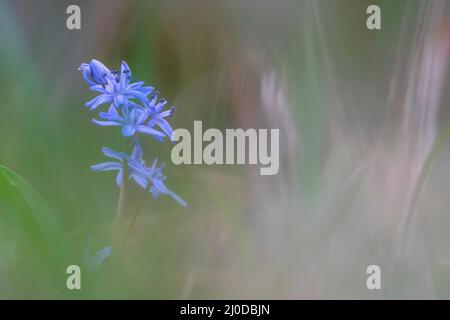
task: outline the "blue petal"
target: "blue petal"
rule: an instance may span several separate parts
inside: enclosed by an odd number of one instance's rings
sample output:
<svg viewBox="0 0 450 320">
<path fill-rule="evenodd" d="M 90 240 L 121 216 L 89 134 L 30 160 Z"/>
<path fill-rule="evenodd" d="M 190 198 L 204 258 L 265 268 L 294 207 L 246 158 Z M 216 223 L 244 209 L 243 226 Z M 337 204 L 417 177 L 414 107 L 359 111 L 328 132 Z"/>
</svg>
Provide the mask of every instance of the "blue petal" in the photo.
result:
<svg viewBox="0 0 450 320">
<path fill-rule="evenodd" d="M 90 254 L 91 245 L 92 241 L 90 237 L 84 253 L 84 261 L 89 272 L 97 271 L 100 268 L 104 260 L 110 255 L 112 251 L 112 247 L 108 246 L 98 251 L 92 256 Z"/>
<path fill-rule="evenodd" d="M 108 103 L 112 101 L 112 99 L 111 95 L 101 94 L 103 95 L 100 95 L 86 103 L 86 106 L 90 108 L 91 110 L 95 109 L 100 105 L 106 103 Z"/>
<path fill-rule="evenodd" d="M 113 103 L 110 105 L 109 111 L 108 109 L 108 113 L 116 115 L 118 115 L 117 109 L 116 108 Z"/>
<path fill-rule="evenodd" d="M 115 122 L 118 122 L 118 125 L 121 125 L 121 122 L 123 122 L 123 118 L 118 115 L 117 113 L 105 112 L 100 112 L 99 115 L 102 119 L 104 119 Z"/>
<path fill-rule="evenodd" d="M 130 137 L 134 135 L 136 131 L 135 127 L 131 125 L 127 124 L 125 124 L 122 128 L 122 135 L 126 137 Z"/>
<path fill-rule="evenodd" d="M 128 85 L 128 86 L 125 91 L 127 92 L 130 91 L 138 91 L 142 93 L 147 96 L 154 92 L 154 87 L 148 86 L 143 87 L 144 83 L 145 82 L 139 81 L 141 82 L 136 82 Z"/>
<path fill-rule="evenodd" d="M 121 126 L 121 123 L 120 123 L 113 121 L 102 121 L 94 119 L 92 119 L 92 121 L 95 125 L 104 126 Z"/>
<path fill-rule="evenodd" d="M 168 102 L 164 99 L 161 99 L 157 105 L 155 106 L 155 110 L 157 113 L 161 113 L 160 112 L 164 107 L 167 103 Z"/>
<path fill-rule="evenodd" d="M 100 268 L 104 260 L 110 255 L 112 251 L 112 247 L 111 246 L 107 246 L 102 249 L 98 251 L 93 255 L 91 255 L 92 243 L 92 237 L 88 236 L 85 247 L 83 250 L 83 259 L 86 266 L 87 270 L 91 272 L 96 271 Z"/>
<path fill-rule="evenodd" d="M 166 187 L 164 183 L 158 179 L 156 179 L 151 182 L 153 182 L 153 186 L 160 192 L 164 194 L 169 194 L 170 190 Z"/>
<path fill-rule="evenodd" d="M 103 154 L 111 158 L 112 158 L 116 159 L 122 162 L 125 160 L 126 156 L 124 153 L 115 151 L 109 148 L 105 147 L 103 147 L 102 150 Z"/>
<path fill-rule="evenodd" d="M 101 93 L 107 93 L 107 91 L 104 86 L 105 85 L 92 85 L 89 89 L 93 91 L 95 91 Z"/>
<path fill-rule="evenodd" d="M 157 141 L 161 143 L 164 141 L 164 137 L 158 136 L 153 136 L 153 138 Z"/>
<path fill-rule="evenodd" d="M 132 172 L 132 173 L 136 175 L 147 179 L 147 178 L 151 177 L 152 173 L 150 169 L 151 168 L 144 167 L 146 166 L 133 160 L 128 162 L 128 166 Z"/>
<path fill-rule="evenodd" d="M 88 64 L 84 63 L 82 63 L 79 68 L 82 72 L 83 79 L 84 79 L 86 83 L 87 83 L 91 86 L 96 85 L 90 78 L 90 67 Z"/>
<path fill-rule="evenodd" d="M 104 248 L 95 253 L 94 258 L 95 261 L 100 264 L 110 255 L 112 251 L 112 247 L 110 246 L 108 246 Z"/>
<path fill-rule="evenodd" d="M 138 161 L 139 160 L 142 158 L 142 149 L 137 139 L 134 139 L 134 141 L 135 145 L 132 152 L 131 158 Z"/>
<path fill-rule="evenodd" d="M 136 82 L 129 84 L 127 88 L 126 87 L 127 92 L 129 90 L 136 90 L 142 87 L 143 84 L 144 86 L 144 82 L 143 81 L 139 81 L 137 82 Z"/>
<path fill-rule="evenodd" d="M 161 193 L 154 185 L 150 188 L 149 192 L 151 192 L 152 196 L 154 199 L 158 198 L 161 194 Z"/>
<path fill-rule="evenodd" d="M 96 171 L 106 171 L 115 170 L 119 170 L 122 168 L 122 164 L 115 162 L 105 162 L 95 165 L 93 165 L 91 166 L 91 170 Z"/>
<path fill-rule="evenodd" d="M 157 137 L 162 138 L 165 136 L 164 133 L 163 133 L 148 126 L 143 125 L 139 125 L 136 130 L 142 133 L 151 135 Z"/>
<path fill-rule="evenodd" d="M 125 96 L 121 94 L 118 94 L 114 96 L 113 100 L 116 107 L 119 107 L 126 104 L 127 102 L 127 98 Z"/>
<path fill-rule="evenodd" d="M 154 94 L 151 98 L 150 105 L 154 110 L 155 108 L 155 106 L 157 102 L 158 97 L 158 93 Z"/>
<path fill-rule="evenodd" d="M 153 188 L 154 186 L 156 190 L 152 192 L 156 192 L 156 194 L 159 192 L 170 196 L 181 205 L 185 207 L 187 207 L 188 206 L 186 202 L 179 196 L 175 193 L 168 189 L 165 185 L 161 180 L 156 179 L 152 181 L 153 183 Z"/>
<path fill-rule="evenodd" d="M 175 111 L 175 108 L 173 107 L 165 111 L 159 113 L 157 116 L 159 118 L 171 117 Z"/>
<path fill-rule="evenodd" d="M 126 62 L 122 61 L 121 68 L 121 73 L 120 78 L 121 88 L 125 89 L 128 85 L 131 79 L 132 75 L 131 76 L 131 71 Z"/>
<path fill-rule="evenodd" d="M 188 205 L 186 201 L 182 199 L 182 198 L 172 191 L 170 191 L 168 195 L 170 196 L 177 202 L 182 206 L 184 207 L 188 207 Z"/>
<path fill-rule="evenodd" d="M 120 187 L 122 186 L 123 178 L 123 169 L 121 168 L 118 173 L 116 177 L 116 184 Z"/>
<path fill-rule="evenodd" d="M 138 112 L 136 116 L 135 117 L 134 121 L 135 125 L 144 125 L 144 123 L 146 120 L 148 116 L 145 112 L 140 112 L 142 111 Z"/>
<path fill-rule="evenodd" d="M 152 164 L 152 168 L 156 168 L 157 162 L 158 162 L 158 158 L 157 158 L 153 160 Z"/>
<path fill-rule="evenodd" d="M 130 100 L 128 100 L 127 107 L 130 109 L 136 109 L 140 111 L 144 111 L 144 109 L 141 105 L 137 104 Z"/>
<path fill-rule="evenodd" d="M 152 92 L 153 94 L 154 88 L 150 86 L 145 86 L 147 87 L 142 87 L 137 90 L 143 93 L 143 94 L 147 96 L 151 94 Z"/>
<path fill-rule="evenodd" d="M 142 177 L 137 174 L 133 174 L 135 173 L 131 174 L 131 178 L 140 186 L 145 189 L 147 189 L 148 184 L 148 180 L 143 177 Z"/>
<path fill-rule="evenodd" d="M 144 105 L 148 105 L 149 102 L 147 96 L 139 91 L 135 90 L 129 90 L 131 91 L 127 91 L 126 94 L 127 97 L 136 99 L 142 103 Z"/>
<path fill-rule="evenodd" d="M 101 84 L 106 82 L 107 78 L 109 78 L 111 74 L 111 71 L 99 61 L 94 59 L 92 59 L 90 64 L 90 68 L 91 76 L 94 82 L 98 84 Z"/>
<path fill-rule="evenodd" d="M 173 140 L 173 130 L 169 123 L 165 120 L 161 118 L 156 118 L 152 120 L 156 123 L 164 132 L 169 137 L 172 142 Z"/>
</svg>

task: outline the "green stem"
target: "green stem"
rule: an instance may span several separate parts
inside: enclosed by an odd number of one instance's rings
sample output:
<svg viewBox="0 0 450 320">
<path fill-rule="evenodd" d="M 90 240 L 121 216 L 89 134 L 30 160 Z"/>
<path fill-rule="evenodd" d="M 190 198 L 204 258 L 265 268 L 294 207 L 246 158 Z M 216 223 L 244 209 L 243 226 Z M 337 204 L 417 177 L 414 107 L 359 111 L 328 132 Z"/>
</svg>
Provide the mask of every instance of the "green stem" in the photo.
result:
<svg viewBox="0 0 450 320">
<path fill-rule="evenodd" d="M 138 207 L 137 205 L 134 215 L 131 218 L 127 231 L 123 240 L 123 243 L 127 242 L 126 241 L 129 237 L 134 226 L 138 216 L 142 208 L 145 198 L 146 193 L 147 193 L 145 189 L 141 194 L 141 198 L 140 196 Z"/>
<path fill-rule="evenodd" d="M 116 224 L 119 225 L 124 214 L 125 208 L 125 204 L 126 184 L 126 164 L 124 161 L 122 169 L 122 185 L 120 188 L 119 195 L 116 212 Z"/>
<path fill-rule="evenodd" d="M 125 160 L 122 165 L 122 184 L 120 188 L 118 201 L 116 211 L 116 219 L 115 217 L 116 226 L 119 226 L 124 215 L 126 201 L 125 203 L 127 184 L 128 184 L 127 177 L 127 161 Z M 123 149 L 126 154 L 132 143 L 132 139 L 125 139 Z"/>
</svg>

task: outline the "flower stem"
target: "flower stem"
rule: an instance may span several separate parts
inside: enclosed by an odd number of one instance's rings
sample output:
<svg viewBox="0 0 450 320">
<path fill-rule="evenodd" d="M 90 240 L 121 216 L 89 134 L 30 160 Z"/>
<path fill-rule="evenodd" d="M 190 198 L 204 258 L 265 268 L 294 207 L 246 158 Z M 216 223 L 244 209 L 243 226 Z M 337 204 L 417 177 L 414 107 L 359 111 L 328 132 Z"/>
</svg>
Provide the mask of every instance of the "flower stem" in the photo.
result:
<svg viewBox="0 0 450 320">
<path fill-rule="evenodd" d="M 126 201 L 125 203 L 127 185 L 128 183 L 127 175 L 128 177 L 127 170 L 127 161 L 125 160 L 122 164 L 122 183 L 120 187 L 119 195 L 117 204 L 115 222 L 116 227 L 120 227 L 122 219 L 125 213 L 125 207 Z M 127 140 L 126 138 L 124 141 L 123 149 L 125 153 L 127 153 L 129 148 L 130 148 L 132 141 L 132 139 Z"/>
<path fill-rule="evenodd" d="M 116 224 L 118 224 L 119 225 L 124 214 L 125 208 L 125 203 L 126 183 L 126 164 L 124 161 L 122 169 L 122 184 L 120 188 L 117 206 L 116 211 Z"/>
<path fill-rule="evenodd" d="M 137 206 L 133 216 L 132 216 L 125 235 L 123 241 L 124 244 L 126 241 L 129 237 L 134 226 L 138 216 L 141 210 L 144 203 L 146 193 L 145 191 L 147 190 L 145 190 L 141 193 L 141 197 L 140 197 L 138 206 Z"/>
</svg>

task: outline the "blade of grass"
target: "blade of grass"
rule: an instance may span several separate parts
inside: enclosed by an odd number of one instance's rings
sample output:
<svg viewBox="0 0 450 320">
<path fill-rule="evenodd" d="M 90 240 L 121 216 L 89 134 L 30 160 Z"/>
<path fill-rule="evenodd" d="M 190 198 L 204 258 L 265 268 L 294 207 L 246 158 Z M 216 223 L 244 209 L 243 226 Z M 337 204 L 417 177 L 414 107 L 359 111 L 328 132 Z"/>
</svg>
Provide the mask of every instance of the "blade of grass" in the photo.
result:
<svg viewBox="0 0 450 320">
<path fill-rule="evenodd" d="M 24 235 L 28 238 L 30 245 L 39 253 L 39 257 L 44 259 L 51 267 L 59 267 L 65 265 L 68 261 L 69 247 L 62 228 L 55 214 L 40 195 L 27 181 L 5 166 L 0 165 L 0 199 L 5 205 L 11 217 L 16 219 L 24 231 Z M 59 271 L 64 275 L 64 270 Z"/>
<path fill-rule="evenodd" d="M 409 232 L 413 226 L 414 222 L 417 217 L 417 208 L 427 180 L 431 173 L 435 162 L 440 154 L 449 143 L 450 137 L 450 122 L 444 128 L 438 136 L 435 141 L 432 148 L 427 157 L 421 171 L 417 182 L 414 189 L 411 203 L 409 207 L 405 223 L 404 223 L 402 231 L 400 234 L 400 247 L 403 251 L 406 245 Z"/>
</svg>

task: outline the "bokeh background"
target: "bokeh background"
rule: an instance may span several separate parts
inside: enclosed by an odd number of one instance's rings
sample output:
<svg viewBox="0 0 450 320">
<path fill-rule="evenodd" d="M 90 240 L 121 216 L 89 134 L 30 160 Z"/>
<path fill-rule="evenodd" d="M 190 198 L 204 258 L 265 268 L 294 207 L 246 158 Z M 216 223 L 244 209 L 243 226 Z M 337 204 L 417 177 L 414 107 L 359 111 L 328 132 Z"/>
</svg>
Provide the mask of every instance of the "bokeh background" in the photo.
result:
<svg viewBox="0 0 450 320">
<path fill-rule="evenodd" d="M 450 1 L 398 0 L 394 1 L 338 0 L 239 0 L 217 1 L 198 0 L 136 1 L 105 0 L 87 1 L 0 1 L 0 166 L 0 224 L 0 298 L 61 299 L 272 298 L 276 299 L 351 298 L 450 298 L 450 136 L 449 85 Z M 259 166 L 172 165 L 170 158 L 171 145 L 143 139 L 148 159 L 156 157 L 167 163 L 168 186 L 190 203 L 187 209 L 168 198 L 147 199 L 129 239 L 95 270 L 86 268 L 86 258 L 111 243 L 111 226 L 114 220 L 118 193 L 113 174 L 91 172 L 89 166 L 102 161 L 101 146 L 119 149 L 123 141 L 115 128 L 99 128 L 90 123 L 93 114 L 83 105 L 94 96 L 83 81 L 77 66 L 96 57 L 115 70 L 125 59 L 136 77 L 160 89 L 161 95 L 177 108 L 171 123 L 174 128 L 193 128 L 193 120 L 202 120 L 204 128 L 280 128 L 280 172 L 275 176 L 259 176 Z M 369 32 L 366 27 L 366 7 L 371 4 L 381 5 L 383 29 Z M 81 6 L 82 31 L 66 30 L 66 7 L 72 3 Z M 76 264 L 82 268 L 82 290 L 66 290 L 66 266 Z M 373 263 L 382 269 L 382 291 L 366 289 L 366 268 Z"/>
</svg>

